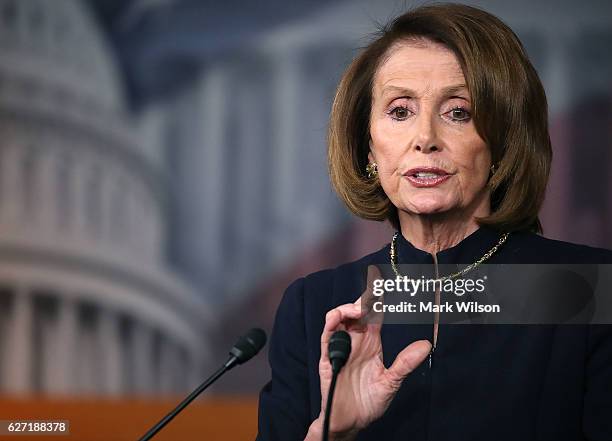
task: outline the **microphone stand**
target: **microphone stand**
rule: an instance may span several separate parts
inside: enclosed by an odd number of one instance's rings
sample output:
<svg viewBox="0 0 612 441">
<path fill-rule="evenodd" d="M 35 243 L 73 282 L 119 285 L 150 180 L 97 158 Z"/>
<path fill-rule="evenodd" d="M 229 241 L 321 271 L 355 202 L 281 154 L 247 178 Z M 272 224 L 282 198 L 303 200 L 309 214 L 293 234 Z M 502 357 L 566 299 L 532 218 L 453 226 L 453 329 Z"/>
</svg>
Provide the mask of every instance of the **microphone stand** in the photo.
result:
<svg viewBox="0 0 612 441">
<path fill-rule="evenodd" d="M 333 370 L 332 377 L 328 394 L 327 404 L 325 412 L 324 420 L 323 433 L 323 441 L 328 441 L 332 402 L 339 370 L 337 371 Z"/>
<path fill-rule="evenodd" d="M 205 390 L 234 365 L 236 361 L 236 357 L 231 356 L 224 365 L 220 368 L 206 380 L 192 392 L 170 412 L 165 416 L 143 436 L 138 441 L 148 441 L 164 427 L 179 413 Z"/>
<path fill-rule="evenodd" d="M 239 338 L 236 344 L 231 348 L 229 357 L 222 367 L 219 369 L 191 393 L 169 413 L 164 417 L 143 436 L 138 441 L 148 441 L 164 427 L 179 413 L 205 390 L 227 371 L 240 364 L 244 363 L 249 360 L 259 352 L 266 342 L 266 335 L 264 331 L 257 328 L 253 328 L 245 335 Z"/>
</svg>

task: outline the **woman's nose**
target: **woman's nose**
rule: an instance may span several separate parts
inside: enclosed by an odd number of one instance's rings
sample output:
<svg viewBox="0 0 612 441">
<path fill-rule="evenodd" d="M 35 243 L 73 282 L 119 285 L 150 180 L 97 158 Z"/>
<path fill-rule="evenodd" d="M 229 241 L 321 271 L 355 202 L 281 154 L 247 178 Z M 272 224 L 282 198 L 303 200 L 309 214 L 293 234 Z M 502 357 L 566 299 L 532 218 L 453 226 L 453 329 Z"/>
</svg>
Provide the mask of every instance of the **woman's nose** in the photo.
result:
<svg viewBox="0 0 612 441">
<path fill-rule="evenodd" d="M 437 151 L 438 151 L 438 147 L 434 144 L 423 144 L 423 148 L 421 145 L 417 145 L 416 148 L 416 150 L 421 152 L 426 153 Z"/>
<path fill-rule="evenodd" d="M 418 152 L 427 153 L 433 152 L 439 150 L 436 133 L 435 124 L 431 115 L 419 114 L 416 130 L 417 130 L 414 147 Z"/>
</svg>

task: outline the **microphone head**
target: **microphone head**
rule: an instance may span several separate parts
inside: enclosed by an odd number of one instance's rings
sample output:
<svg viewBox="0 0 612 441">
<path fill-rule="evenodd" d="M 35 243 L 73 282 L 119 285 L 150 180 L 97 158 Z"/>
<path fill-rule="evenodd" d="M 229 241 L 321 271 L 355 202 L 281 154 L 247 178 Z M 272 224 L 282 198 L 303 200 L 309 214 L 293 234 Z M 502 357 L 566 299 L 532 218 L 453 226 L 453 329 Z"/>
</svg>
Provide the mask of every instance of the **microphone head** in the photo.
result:
<svg viewBox="0 0 612 441">
<path fill-rule="evenodd" d="M 254 356 L 265 346 L 267 339 L 265 331 L 259 328 L 253 328 L 244 335 L 240 337 L 230 351 L 231 356 L 235 357 L 237 364 L 241 364 L 249 360 Z"/>
<path fill-rule="evenodd" d="M 328 346 L 328 355 L 334 372 L 339 372 L 349 358 L 351 351 L 351 339 L 349 334 L 344 330 L 334 332 L 331 337 Z"/>
</svg>

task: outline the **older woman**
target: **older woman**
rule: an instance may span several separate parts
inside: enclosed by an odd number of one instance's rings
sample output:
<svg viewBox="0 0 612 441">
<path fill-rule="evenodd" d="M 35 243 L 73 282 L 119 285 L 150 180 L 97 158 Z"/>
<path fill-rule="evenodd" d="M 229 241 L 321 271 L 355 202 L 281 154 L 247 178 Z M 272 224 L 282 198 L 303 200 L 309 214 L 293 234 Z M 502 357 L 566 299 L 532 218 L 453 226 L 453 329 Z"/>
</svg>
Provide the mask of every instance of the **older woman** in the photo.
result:
<svg viewBox="0 0 612 441">
<path fill-rule="evenodd" d="M 433 324 L 413 325 L 353 326 L 364 313 L 359 304 L 368 265 L 414 263 L 533 263 L 612 262 L 612 252 L 545 239 L 540 234 L 538 212 L 543 200 L 551 159 L 546 100 L 541 83 L 515 34 L 496 17 L 473 7 L 452 4 L 421 7 L 399 17 L 352 63 L 341 81 L 332 110 L 329 137 L 329 167 L 335 189 L 353 213 L 368 219 L 389 221 L 398 231 L 388 246 L 357 261 L 299 279 L 288 288 L 279 308 L 270 347 L 272 381 L 261 391 L 259 440 L 320 440 L 331 371 L 325 348 L 332 332 L 346 328 L 352 336 L 353 351 L 340 376 L 335 395 L 330 439 L 391 440 L 459 439 L 474 440 L 612 440 L 612 333 L 609 326 L 526 326 Z"/>
</svg>

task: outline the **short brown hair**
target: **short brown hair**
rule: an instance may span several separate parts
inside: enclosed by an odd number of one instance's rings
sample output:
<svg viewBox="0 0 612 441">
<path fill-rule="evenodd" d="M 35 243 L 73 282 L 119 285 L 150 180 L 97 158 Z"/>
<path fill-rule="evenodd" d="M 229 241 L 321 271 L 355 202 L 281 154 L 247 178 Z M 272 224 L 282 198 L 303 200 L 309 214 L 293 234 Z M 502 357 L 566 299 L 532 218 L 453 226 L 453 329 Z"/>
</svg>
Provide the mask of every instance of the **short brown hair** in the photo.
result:
<svg viewBox="0 0 612 441">
<path fill-rule="evenodd" d="M 528 230 L 542 232 L 538 213 L 543 202 L 552 158 L 552 151 L 548 129 L 546 96 L 539 78 L 518 38 L 511 29 L 496 17 L 480 9 L 460 4 L 439 4 L 420 7 L 399 16 L 382 29 L 377 37 L 351 64 L 341 79 L 332 107 L 328 137 L 328 157 L 331 182 L 340 197 L 352 212 L 363 218 L 382 221 L 388 219 L 395 228 L 400 229 L 397 208 L 391 203 L 377 180 L 369 179 L 365 172 L 369 147 L 369 126 L 372 98 L 373 79 L 389 50 L 396 43 L 421 38 L 440 43 L 455 53 L 462 68 L 473 103 L 473 119 L 477 131 L 490 148 L 493 162 L 498 169 L 489 182 L 491 190 L 491 215 L 477 220 L 480 224 L 506 231 Z"/>
</svg>

